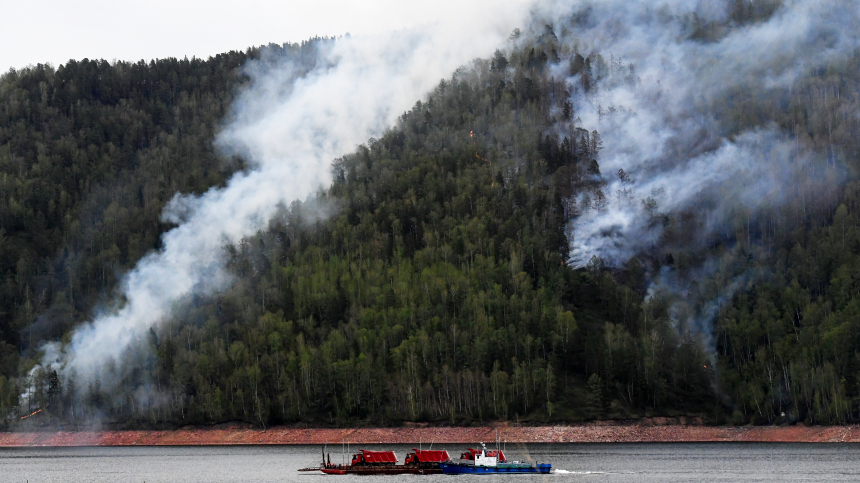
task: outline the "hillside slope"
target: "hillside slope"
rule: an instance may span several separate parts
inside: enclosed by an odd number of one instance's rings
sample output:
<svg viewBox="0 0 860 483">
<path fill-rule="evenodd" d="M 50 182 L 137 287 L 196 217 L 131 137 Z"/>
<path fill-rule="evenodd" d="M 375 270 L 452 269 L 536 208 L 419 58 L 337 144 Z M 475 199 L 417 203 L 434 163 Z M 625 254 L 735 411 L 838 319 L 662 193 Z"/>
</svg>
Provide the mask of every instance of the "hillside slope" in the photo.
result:
<svg viewBox="0 0 860 483">
<path fill-rule="evenodd" d="M 303 422 L 325 425 L 399 424 L 411 420 L 465 425 L 495 420 L 538 422 L 690 415 L 712 423 L 784 422 L 843 423 L 860 419 L 857 268 L 860 263 L 860 185 L 855 181 L 858 164 L 858 54 L 807 68 L 790 86 L 730 89 L 706 109 L 725 139 L 742 140 L 745 132 L 770 132 L 812 159 L 784 202 L 729 206 L 725 221 L 709 217 L 719 193 L 731 201 L 731 179 L 691 205 L 661 212 L 675 185 L 638 200 L 631 195 L 649 173 L 600 169 L 608 146 L 595 125 L 627 110 L 599 103 L 611 89 L 640 85 L 637 69 L 606 52 L 590 51 L 563 33 L 589 23 L 574 15 L 557 25 L 514 34 L 504 50 L 460 68 L 383 134 L 333 162 L 333 184 L 314 198 L 285 207 L 264 231 L 228 249 L 234 284 L 215 296 L 183 300 L 175 318 L 154 331 L 123 359 L 103 368 L 118 383 L 107 391 L 97 383 L 83 386 L 38 368 L 37 341 L 56 339 L 105 303 L 120 274 L 158 244 L 160 210 L 175 192 L 203 191 L 245 167 L 241 159 L 223 160 L 210 143 L 240 78 L 239 65 L 257 53 L 231 54 L 206 61 L 165 61 L 148 65 L 81 62 L 55 70 L 39 67 L 3 76 L 0 142 L 3 292 L 0 352 L 0 411 L 18 417 L 41 407 L 45 411 L 21 424 L 68 424 L 97 419 L 116 426 L 153 428 L 240 420 L 262 426 Z M 620 263 L 596 256 L 581 261 L 572 253 L 578 220 L 610 213 L 620 204 L 660 235 Z M 679 19 L 689 42 L 700 46 L 776 14 L 765 8 L 710 25 Z M 273 48 L 273 56 L 295 56 L 313 64 L 313 44 Z M 703 135 L 704 142 L 689 149 L 712 153 L 722 148 Z M 594 119 L 576 110 L 594 103 L 601 117 Z M 28 389 L 34 396 L 21 407 L 17 396 Z"/>
</svg>

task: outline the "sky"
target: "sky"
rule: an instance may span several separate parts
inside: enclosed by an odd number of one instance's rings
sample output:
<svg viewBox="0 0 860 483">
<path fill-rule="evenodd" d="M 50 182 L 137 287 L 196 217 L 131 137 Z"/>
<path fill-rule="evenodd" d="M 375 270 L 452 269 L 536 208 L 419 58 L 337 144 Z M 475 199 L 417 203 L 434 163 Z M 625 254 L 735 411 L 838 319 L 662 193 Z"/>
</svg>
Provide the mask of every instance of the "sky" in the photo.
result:
<svg viewBox="0 0 860 483">
<path fill-rule="evenodd" d="M 151 0 L 130 2 L 111 0 L 0 0 L 3 19 L 0 25 L 0 72 L 40 63 L 62 64 L 70 59 L 145 60 L 168 57 L 207 57 L 223 52 L 271 43 L 298 42 L 314 36 L 339 36 L 346 33 L 359 34 L 401 29 L 435 21 L 441 16 L 458 11 L 478 15 L 475 9 L 464 8 L 462 0 L 435 0 L 431 2 L 405 2 L 401 0 L 352 1 L 348 0 L 244 0 Z"/>
</svg>

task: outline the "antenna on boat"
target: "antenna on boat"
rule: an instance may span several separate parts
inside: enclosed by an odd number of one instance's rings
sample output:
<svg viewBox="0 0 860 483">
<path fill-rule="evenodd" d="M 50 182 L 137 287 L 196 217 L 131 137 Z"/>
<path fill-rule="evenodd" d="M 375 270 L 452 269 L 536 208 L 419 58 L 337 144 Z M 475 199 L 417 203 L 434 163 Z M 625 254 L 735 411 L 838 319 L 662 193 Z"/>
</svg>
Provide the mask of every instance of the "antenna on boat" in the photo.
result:
<svg viewBox="0 0 860 483">
<path fill-rule="evenodd" d="M 323 466 L 326 466 L 326 463 L 325 454 L 327 450 L 327 439 L 326 439 L 324 444 L 323 453 Z M 330 462 L 330 454 L 329 456 L 329 464 Z"/>
</svg>

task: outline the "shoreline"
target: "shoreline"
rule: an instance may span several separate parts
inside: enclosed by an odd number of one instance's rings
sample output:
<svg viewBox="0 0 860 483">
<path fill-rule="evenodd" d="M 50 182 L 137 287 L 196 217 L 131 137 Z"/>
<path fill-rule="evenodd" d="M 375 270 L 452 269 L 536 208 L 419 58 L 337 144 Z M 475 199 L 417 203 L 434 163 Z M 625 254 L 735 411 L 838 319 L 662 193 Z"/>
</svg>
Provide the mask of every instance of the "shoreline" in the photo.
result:
<svg viewBox="0 0 860 483">
<path fill-rule="evenodd" d="M 500 440 L 510 443 L 627 443 L 660 442 L 812 442 L 819 443 L 860 442 L 860 425 L 840 426 L 710 426 L 675 424 L 654 425 L 640 422 L 633 424 L 592 424 L 548 426 L 414 427 L 379 428 L 307 428 L 275 427 L 264 430 L 240 428 L 214 429 L 185 429 L 162 431 L 149 430 L 18 432 L 0 432 L 0 447 L 148 446 L 245 445 L 315 445 L 347 443 L 352 444 L 407 444 L 419 442 L 441 444 L 473 444 L 483 441 L 494 441 L 497 433 Z"/>
</svg>

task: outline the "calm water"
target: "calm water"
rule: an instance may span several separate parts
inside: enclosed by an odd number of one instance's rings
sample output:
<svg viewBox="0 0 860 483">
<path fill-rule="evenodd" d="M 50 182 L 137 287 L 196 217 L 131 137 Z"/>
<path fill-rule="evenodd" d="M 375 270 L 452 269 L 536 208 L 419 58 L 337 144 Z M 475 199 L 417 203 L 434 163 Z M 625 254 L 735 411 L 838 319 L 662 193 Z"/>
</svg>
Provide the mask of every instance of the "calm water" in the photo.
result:
<svg viewBox="0 0 860 483">
<path fill-rule="evenodd" d="M 320 448 L 295 446 L 209 447 L 48 448 L 0 448 L 0 482 L 297 482 L 306 483 L 370 481 L 399 482 L 438 482 L 442 481 L 519 482 L 526 480 L 560 482 L 711 482 L 860 481 L 860 445 L 844 444 L 678 443 L 674 444 L 547 444 L 523 446 L 506 445 L 507 458 L 551 462 L 558 471 L 551 475 L 473 476 L 418 475 L 376 476 L 331 476 L 318 473 L 297 473 L 297 468 L 318 465 Z M 462 445 L 436 445 L 433 449 L 446 449 L 459 455 Z M 341 447 L 328 447 L 333 462 L 340 461 Z M 389 445 L 401 459 L 410 446 Z M 364 445 L 368 449 L 380 449 L 379 445 Z"/>
</svg>

